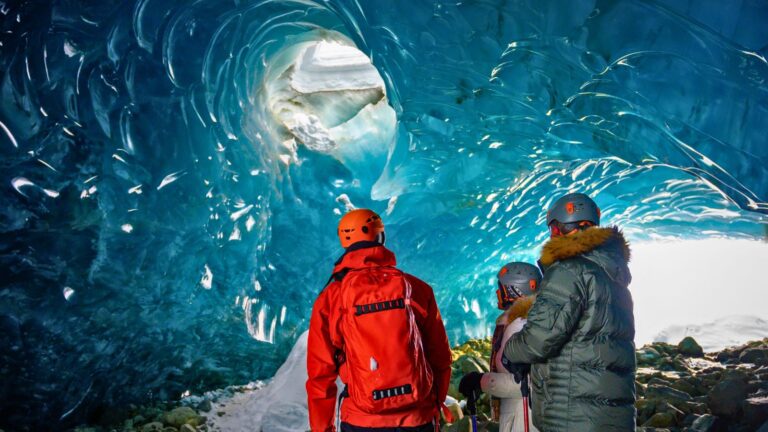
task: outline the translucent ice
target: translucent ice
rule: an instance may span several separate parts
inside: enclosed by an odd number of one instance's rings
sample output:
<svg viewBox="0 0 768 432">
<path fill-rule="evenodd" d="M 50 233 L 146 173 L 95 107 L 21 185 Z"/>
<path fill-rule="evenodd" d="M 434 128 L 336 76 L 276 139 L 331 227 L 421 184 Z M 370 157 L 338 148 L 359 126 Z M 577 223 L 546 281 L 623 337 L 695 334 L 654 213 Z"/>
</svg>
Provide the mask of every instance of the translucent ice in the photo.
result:
<svg viewBox="0 0 768 432">
<path fill-rule="evenodd" d="M 705 3 L 684 0 L 454 1 L 375 0 L 183 2 L 172 0 L 130 0 L 123 2 L 0 2 L 0 198 L 0 263 L 0 317 L 3 403 L 0 429 L 62 429 L 117 403 L 163 398 L 272 376 L 306 326 L 312 303 L 340 252 L 334 231 L 339 215 L 350 206 L 370 206 L 384 215 L 389 243 L 403 268 L 433 284 L 452 342 L 486 334 L 494 312 L 492 276 L 505 260 L 534 259 L 544 238 L 543 211 L 558 194 L 577 189 L 595 196 L 608 223 L 621 225 L 631 240 L 725 237 L 754 239 L 765 235 L 768 189 L 767 98 L 768 8 L 763 2 Z"/>
</svg>

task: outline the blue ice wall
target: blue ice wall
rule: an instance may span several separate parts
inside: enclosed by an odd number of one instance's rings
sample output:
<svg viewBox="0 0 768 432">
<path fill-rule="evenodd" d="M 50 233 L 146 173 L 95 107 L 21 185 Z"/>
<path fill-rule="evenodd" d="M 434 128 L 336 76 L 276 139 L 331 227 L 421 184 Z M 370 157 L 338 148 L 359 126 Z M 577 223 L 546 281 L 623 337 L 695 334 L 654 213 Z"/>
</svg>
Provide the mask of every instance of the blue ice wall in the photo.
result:
<svg viewBox="0 0 768 432">
<path fill-rule="evenodd" d="M 632 239 L 721 236 L 753 238 L 765 235 L 768 190 L 767 97 L 768 5 L 760 1 L 412 1 L 178 1 L 168 0 L 9 2 L 0 0 L 0 259 L 3 277 L 0 283 L 0 426 L 36 429 L 72 424 L 112 404 L 177 395 L 270 376 L 306 324 L 311 306 L 340 251 L 333 232 L 346 195 L 355 206 L 370 206 L 384 214 L 390 244 L 404 267 L 434 285 L 452 342 L 487 333 L 493 306 L 493 273 L 508 259 L 533 259 L 544 238 L 543 211 L 558 194 L 577 189 L 595 196 L 607 222 L 621 225 Z M 329 29 L 347 36 L 372 59 L 386 81 L 389 99 L 398 116 L 397 139 L 386 145 L 387 160 L 361 158 L 345 163 L 299 146 L 295 153 L 277 140 L 263 97 L 265 73 L 277 53 L 293 43 L 322 36 Z"/>
</svg>

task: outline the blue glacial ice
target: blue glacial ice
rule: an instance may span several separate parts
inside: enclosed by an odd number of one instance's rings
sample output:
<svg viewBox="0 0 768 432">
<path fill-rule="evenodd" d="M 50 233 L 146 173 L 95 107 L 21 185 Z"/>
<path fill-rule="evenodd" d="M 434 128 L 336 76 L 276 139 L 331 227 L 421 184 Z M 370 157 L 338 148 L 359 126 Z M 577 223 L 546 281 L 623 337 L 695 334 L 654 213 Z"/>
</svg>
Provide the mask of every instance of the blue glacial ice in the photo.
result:
<svg viewBox="0 0 768 432">
<path fill-rule="evenodd" d="M 607 222 L 621 225 L 632 240 L 727 237 L 753 239 L 765 236 L 768 190 L 768 87 L 768 5 L 752 0 L 723 3 L 682 0 L 477 1 L 349 0 L 221 1 L 129 0 L 113 2 L 67 0 L 47 2 L 1 0 L 0 5 L 0 199 L 0 259 L 3 275 L 0 285 L 1 425 L 71 425 L 112 404 L 166 398 L 271 376 L 305 328 L 312 303 L 340 252 L 334 231 L 339 215 L 350 206 L 371 207 L 384 214 L 389 242 L 404 268 L 434 285 L 452 342 L 486 334 L 494 307 L 489 290 L 495 269 L 509 259 L 533 259 L 544 239 L 543 210 L 558 194 L 577 189 L 596 196 Z"/>
</svg>

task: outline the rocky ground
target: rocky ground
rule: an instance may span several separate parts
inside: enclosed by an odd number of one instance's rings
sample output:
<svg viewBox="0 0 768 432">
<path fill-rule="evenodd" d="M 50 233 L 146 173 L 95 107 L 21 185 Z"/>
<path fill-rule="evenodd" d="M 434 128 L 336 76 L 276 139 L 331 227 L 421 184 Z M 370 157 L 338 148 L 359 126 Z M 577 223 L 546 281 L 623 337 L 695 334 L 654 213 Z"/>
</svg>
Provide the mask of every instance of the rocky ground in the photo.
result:
<svg viewBox="0 0 768 432">
<path fill-rule="evenodd" d="M 647 345 L 637 350 L 637 431 L 743 432 L 750 431 L 768 432 L 768 338 L 718 352 L 705 353 L 693 338 L 687 337 L 677 345 L 658 343 Z M 472 371 L 488 371 L 490 340 L 472 340 L 454 349 L 453 377 L 449 394 L 460 400 L 457 389 L 458 383 L 463 374 Z M 497 431 L 499 426 L 489 421 L 489 407 L 486 395 L 480 400 L 478 417 L 481 431 Z M 446 428 L 449 432 L 468 431 L 468 417 L 464 418 Z M 454 405 L 453 410 L 458 413 L 459 407 Z"/>
<path fill-rule="evenodd" d="M 675 345 L 659 342 L 637 349 L 638 370 L 636 386 L 638 395 L 636 406 L 638 411 L 637 431 L 745 432 L 750 431 L 768 432 L 768 338 L 718 352 L 705 353 L 695 340 L 689 337 Z M 188 397 L 181 402 L 156 404 L 151 406 L 133 406 L 103 413 L 94 426 L 77 427 L 73 432 L 216 432 L 210 419 L 227 414 L 218 400 L 222 394 L 230 395 L 243 391 L 252 391 L 251 386 L 229 388 L 199 397 Z M 458 420 L 443 429 L 448 432 L 469 432 L 469 418 L 462 413 L 464 402 L 457 389 L 459 380 L 465 373 L 473 371 L 487 372 L 489 368 L 490 339 L 469 341 L 453 350 L 453 372 L 449 395 L 449 406 Z M 478 403 L 480 431 L 498 432 L 498 425 L 489 421 L 489 400 L 485 394 Z"/>
</svg>

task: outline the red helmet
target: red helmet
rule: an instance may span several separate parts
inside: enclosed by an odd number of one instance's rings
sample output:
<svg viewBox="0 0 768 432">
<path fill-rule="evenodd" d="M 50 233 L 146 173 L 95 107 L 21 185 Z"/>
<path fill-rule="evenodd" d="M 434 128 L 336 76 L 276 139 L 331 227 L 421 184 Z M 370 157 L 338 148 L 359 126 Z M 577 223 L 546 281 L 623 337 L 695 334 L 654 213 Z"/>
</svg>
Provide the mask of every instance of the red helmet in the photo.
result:
<svg viewBox="0 0 768 432">
<path fill-rule="evenodd" d="M 338 234 L 342 247 L 346 249 L 353 244 L 362 241 L 368 241 L 384 243 L 384 226 L 380 216 L 371 210 L 367 209 L 356 209 L 347 213 L 341 218 L 338 228 Z"/>
</svg>

